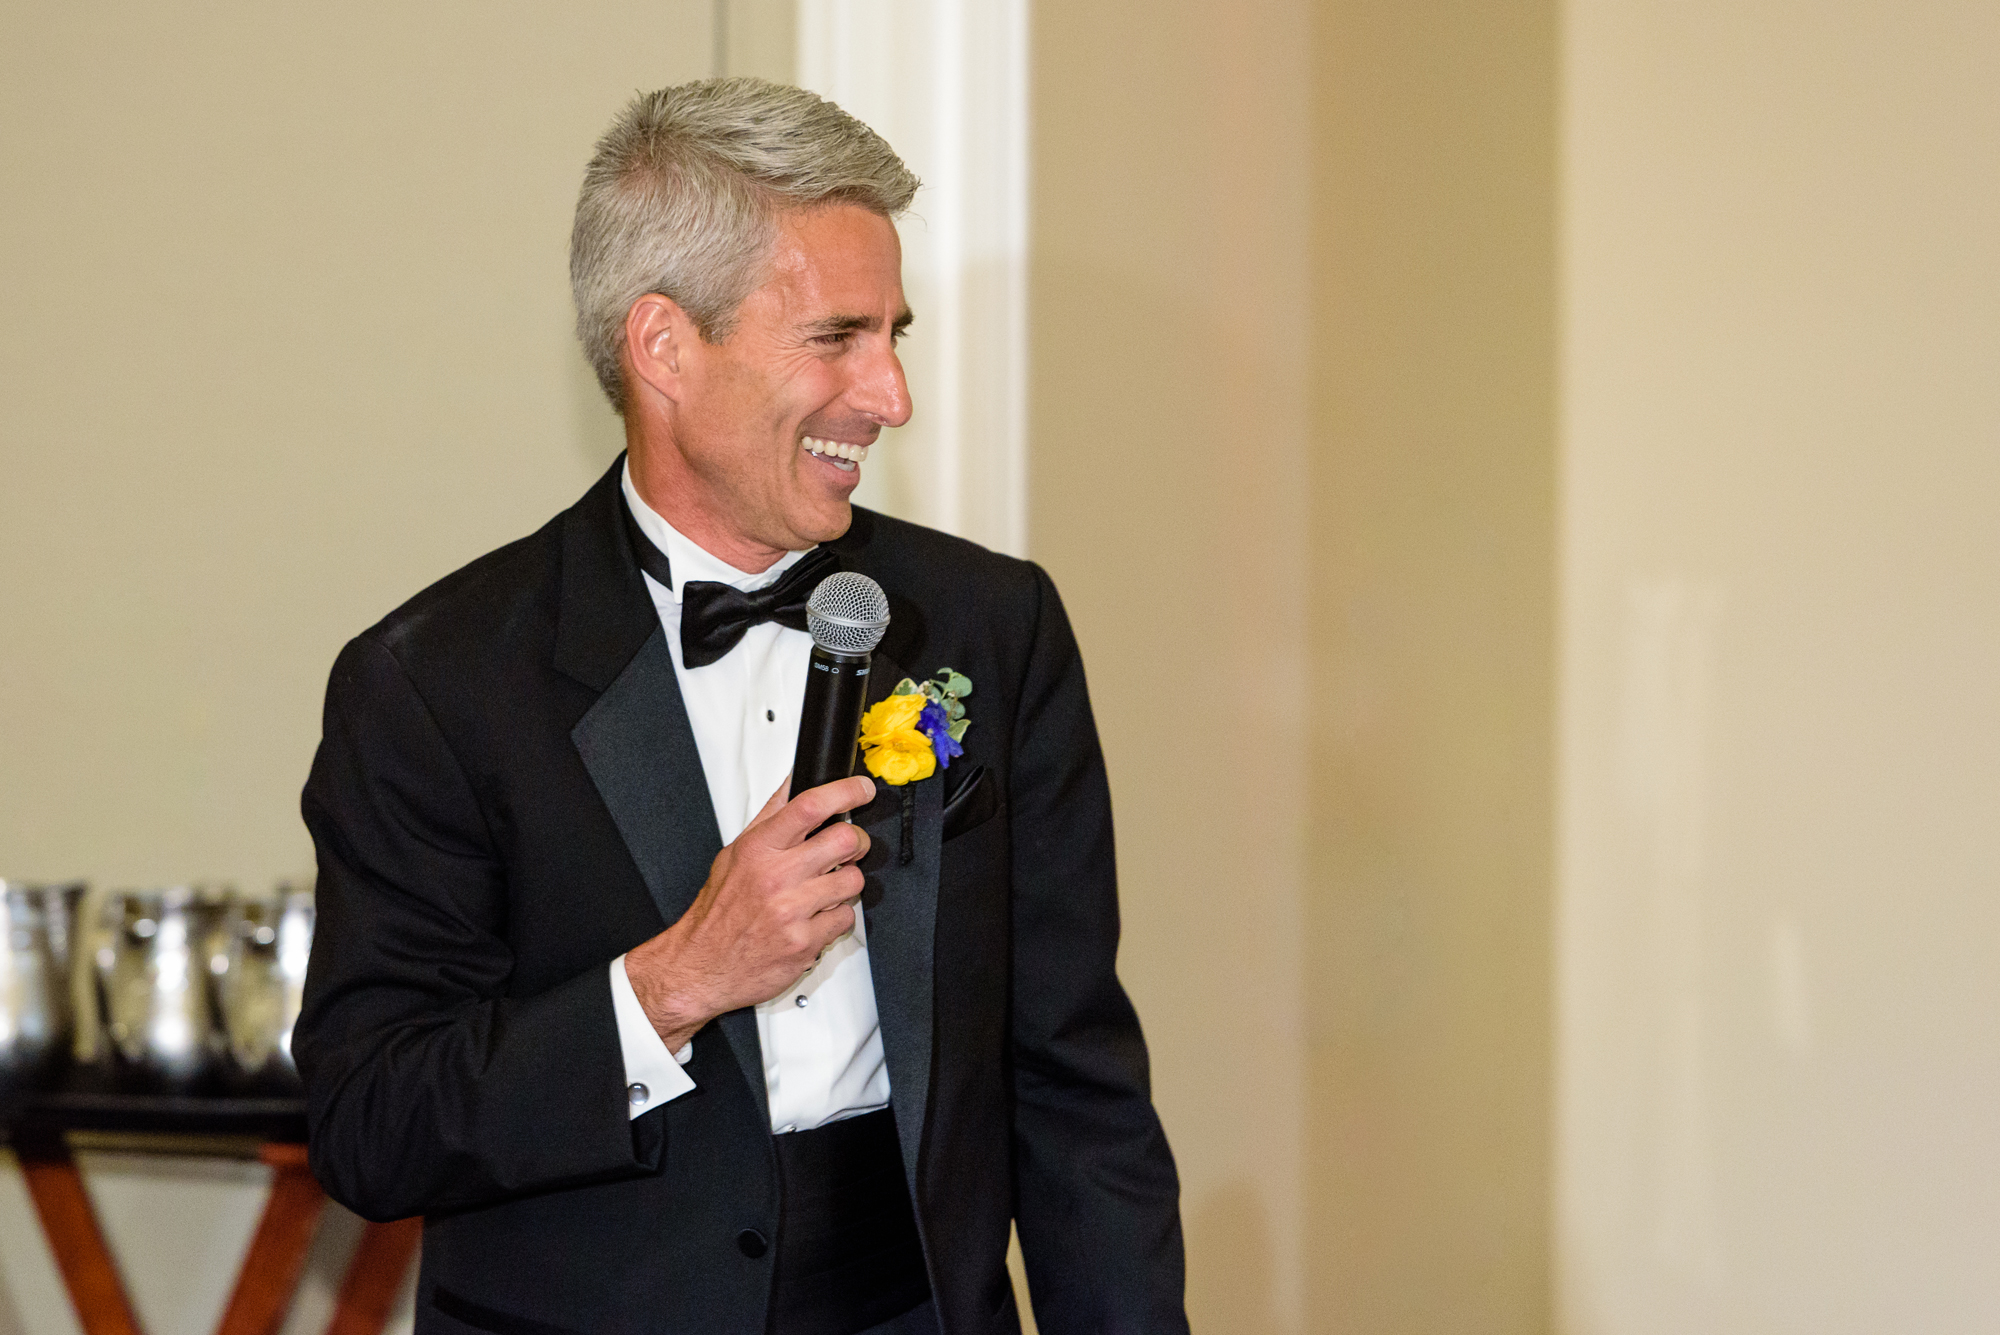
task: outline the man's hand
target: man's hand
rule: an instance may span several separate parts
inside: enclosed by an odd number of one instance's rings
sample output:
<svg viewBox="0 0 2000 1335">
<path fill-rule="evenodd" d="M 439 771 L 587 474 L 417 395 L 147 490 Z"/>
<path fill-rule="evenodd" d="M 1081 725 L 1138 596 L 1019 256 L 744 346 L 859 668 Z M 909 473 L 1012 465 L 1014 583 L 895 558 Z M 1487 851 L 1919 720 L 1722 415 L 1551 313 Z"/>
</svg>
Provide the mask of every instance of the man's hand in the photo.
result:
<svg viewBox="0 0 2000 1335">
<path fill-rule="evenodd" d="M 850 929 L 865 877 L 854 864 L 868 851 L 870 837 L 860 827 L 841 822 L 806 837 L 832 816 L 866 805 L 876 793 L 872 780 L 858 776 L 816 787 L 787 802 L 788 779 L 737 839 L 719 853 L 695 902 L 676 924 L 626 955 L 625 966 L 635 994 L 670 1051 L 680 1049 L 711 1018 L 777 996 L 809 970 L 826 947 Z"/>
</svg>

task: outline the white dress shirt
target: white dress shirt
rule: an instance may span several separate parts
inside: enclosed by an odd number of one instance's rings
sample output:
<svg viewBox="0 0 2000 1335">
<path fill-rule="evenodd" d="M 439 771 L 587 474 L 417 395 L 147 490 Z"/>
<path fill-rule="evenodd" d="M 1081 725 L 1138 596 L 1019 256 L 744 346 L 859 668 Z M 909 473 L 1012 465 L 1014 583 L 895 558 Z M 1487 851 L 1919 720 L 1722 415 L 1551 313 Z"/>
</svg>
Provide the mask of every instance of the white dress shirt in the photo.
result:
<svg viewBox="0 0 2000 1335">
<path fill-rule="evenodd" d="M 666 637 L 722 839 L 732 843 L 785 779 L 793 762 L 812 641 L 807 633 L 767 622 L 750 628 L 739 643 L 715 663 L 689 670 L 683 660 L 680 635 L 681 591 L 689 580 L 716 581 L 748 592 L 773 583 L 804 554 L 793 552 L 759 575 L 740 572 L 691 542 L 643 502 L 633 484 L 628 465 L 623 478 L 624 499 L 645 535 L 669 558 L 674 589 L 645 576 Z M 888 1106 L 889 1092 L 862 918 L 857 908 L 855 927 L 828 947 L 817 965 L 791 988 L 755 1008 L 773 1132 L 805 1130 Z M 693 1045 L 671 1054 L 643 1012 L 620 957 L 611 964 L 610 979 L 633 1118 L 695 1087 L 684 1069 Z"/>
</svg>

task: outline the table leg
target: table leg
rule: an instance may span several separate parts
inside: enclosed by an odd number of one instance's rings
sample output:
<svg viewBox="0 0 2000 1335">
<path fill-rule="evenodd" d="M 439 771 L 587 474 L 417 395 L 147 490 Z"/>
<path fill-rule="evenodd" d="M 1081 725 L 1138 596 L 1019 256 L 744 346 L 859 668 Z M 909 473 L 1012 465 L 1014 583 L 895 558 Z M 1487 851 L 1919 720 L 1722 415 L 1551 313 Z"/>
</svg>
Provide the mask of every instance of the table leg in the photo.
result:
<svg viewBox="0 0 2000 1335">
<path fill-rule="evenodd" d="M 384 1224 L 368 1224 L 346 1273 L 326 1335 L 381 1335 L 410 1265 L 421 1243 L 422 1218 L 411 1218 Z"/>
<path fill-rule="evenodd" d="M 264 1145 L 259 1156 L 274 1171 L 266 1206 L 240 1269 L 234 1292 L 217 1328 L 217 1335 L 277 1335 L 295 1294 L 325 1198 L 307 1166 L 306 1148 L 301 1145 L 274 1143 Z"/>
<path fill-rule="evenodd" d="M 23 1176 L 85 1335 L 142 1335 L 69 1146 L 59 1133 L 18 1137 L 14 1146 Z M 304 1146 L 275 1143 L 264 1145 L 259 1157 L 274 1170 L 269 1194 L 217 1335 L 277 1335 L 293 1300 L 325 1198 L 309 1170 Z M 346 1272 L 326 1335 L 381 1335 L 421 1241 L 421 1218 L 367 1225 Z"/>
<path fill-rule="evenodd" d="M 140 1335 L 140 1329 L 75 1163 L 60 1132 L 17 1139 L 14 1147 L 27 1186 L 85 1335 Z"/>
</svg>

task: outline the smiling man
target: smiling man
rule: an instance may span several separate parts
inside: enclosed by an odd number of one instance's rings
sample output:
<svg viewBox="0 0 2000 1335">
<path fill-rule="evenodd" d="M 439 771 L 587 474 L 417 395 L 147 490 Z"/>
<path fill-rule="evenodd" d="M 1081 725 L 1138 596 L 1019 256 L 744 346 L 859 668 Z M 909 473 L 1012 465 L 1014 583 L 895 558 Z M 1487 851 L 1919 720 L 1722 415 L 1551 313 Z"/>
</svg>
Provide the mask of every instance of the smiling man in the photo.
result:
<svg viewBox="0 0 2000 1335">
<path fill-rule="evenodd" d="M 1017 1224 L 1042 1332 L 1185 1332 L 1177 1178 L 1148 1094 L 1145 1044 L 1114 970 L 1118 922 L 1107 785 L 1077 651 L 1055 590 L 1038 567 L 850 505 L 871 447 L 912 412 L 896 346 L 908 324 L 895 222 L 918 184 L 880 137 L 816 95 L 748 79 L 667 88 L 634 101 L 599 144 L 580 197 L 570 259 L 581 341 L 626 427 L 627 453 L 588 494 L 541 530 L 445 578 L 348 644 L 335 665 L 304 811 L 319 854 L 319 931 L 295 1047 L 310 1099 L 313 1167 L 333 1195 L 372 1219 L 425 1215 L 419 1332 L 966 1335 L 1019 1330 L 1004 1254 Z M 801 608 L 812 585 L 836 566 L 872 576 L 889 594 L 893 623 L 873 663 L 874 698 L 905 677 L 945 681 L 968 723 L 955 758 L 933 733 L 924 766 L 788 792 L 810 648 Z"/>
</svg>

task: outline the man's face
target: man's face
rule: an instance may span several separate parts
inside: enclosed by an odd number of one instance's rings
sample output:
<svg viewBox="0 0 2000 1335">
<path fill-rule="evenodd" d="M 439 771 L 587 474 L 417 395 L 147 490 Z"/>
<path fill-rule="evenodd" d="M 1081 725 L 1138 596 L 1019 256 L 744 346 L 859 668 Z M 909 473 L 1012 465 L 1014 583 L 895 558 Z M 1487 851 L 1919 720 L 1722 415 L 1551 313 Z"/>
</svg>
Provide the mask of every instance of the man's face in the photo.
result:
<svg viewBox="0 0 2000 1335">
<path fill-rule="evenodd" d="M 900 282 L 900 241 L 891 222 L 857 205 L 834 205 L 781 216 L 768 279 L 741 304 L 733 332 L 720 343 L 684 342 L 680 367 L 682 389 L 670 408 L 673 444 L 706 517 L 726 540 L 773 552 L 800 549 L 841 536 L 851 524 L 850 495 L 860 479 L 860 459 L 883 429 L 907 422 L 912 405 L 895 346 L 910 318 Z"/>
</svg>

